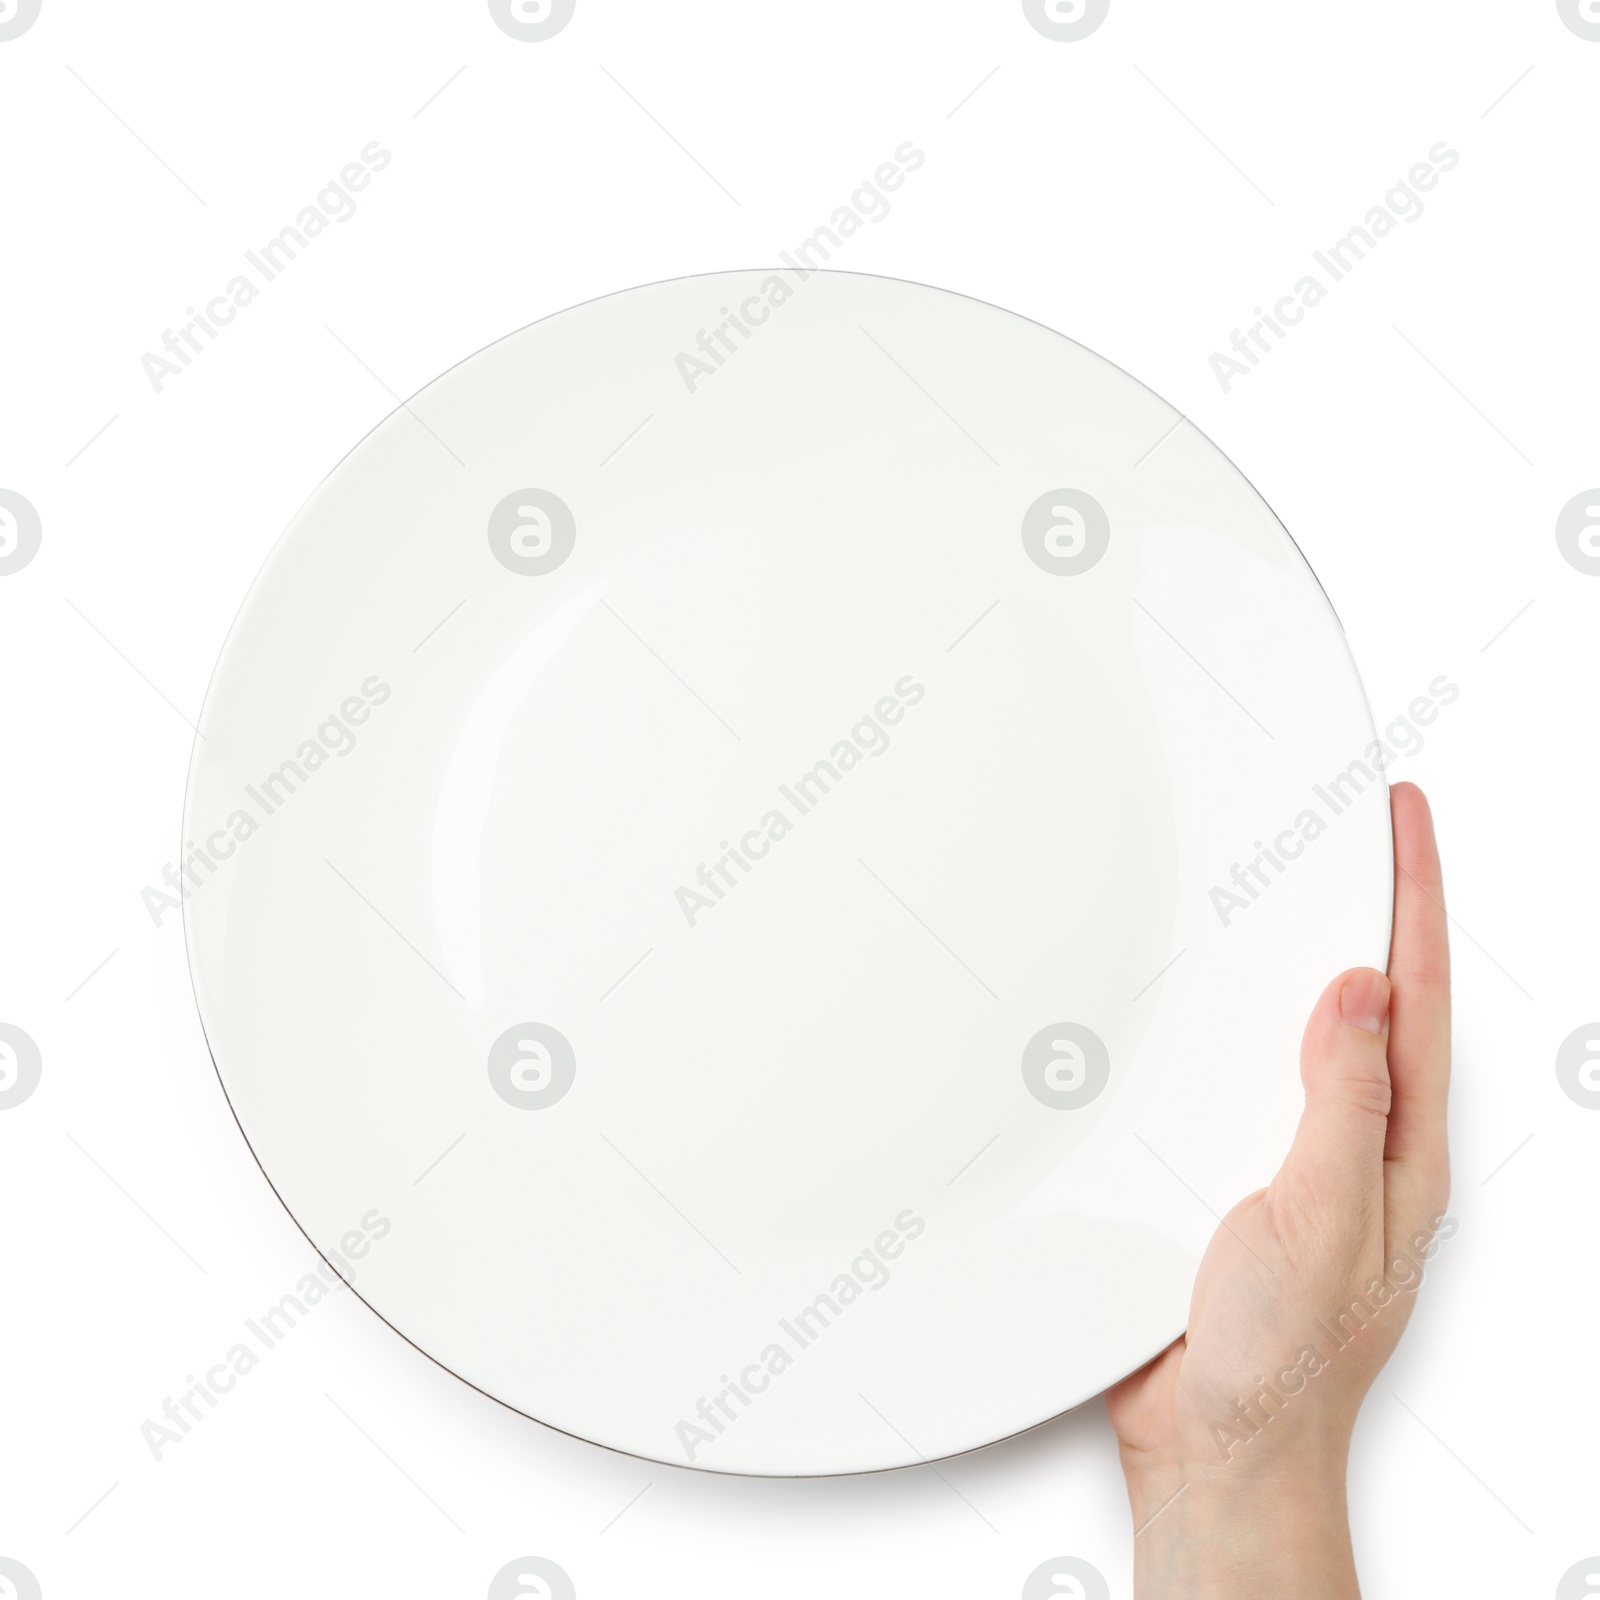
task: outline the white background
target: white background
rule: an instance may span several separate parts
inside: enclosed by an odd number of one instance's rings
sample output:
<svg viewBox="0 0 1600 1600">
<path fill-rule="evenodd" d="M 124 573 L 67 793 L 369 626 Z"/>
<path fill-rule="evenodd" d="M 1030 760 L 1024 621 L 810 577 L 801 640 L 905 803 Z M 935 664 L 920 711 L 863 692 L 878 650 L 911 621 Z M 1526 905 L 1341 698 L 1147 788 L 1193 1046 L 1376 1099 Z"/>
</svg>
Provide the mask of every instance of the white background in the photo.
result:
<svg viewBox="0 0 1600 1600">
<path fill-rule="evenodd" d="M 1600 1392 L 1584 1374 L 1600 1300 L 1593 1274 L 1600 1116 L 1562 1094 L 1552 1066 L 1560 1040 L 1596 1016 L 1594 706 L 1600 582 L 1561 559 L 1553 533 L 1560 507 L 1599 481 L 1594 193 L 1600 49 L 1564 25 L 1555 3 L 1315 7 L 1121 0 L 1087 41 L 1050 43 L 1015 5 L 585 1 L 557 39 L 515 43 L 480 4 L 45 4 L 39 22 L 0 49 L 0 482 L 39 508 L 43 549 L 0 587 L 0 1017 L 39 1042 L 42 1085 L 1 1119 L 0 1552 L 29 1566 L 46 1595 L 483 1595 L 495 1570 L 524 1553 L 559 1561 L 583 1596 L 1015 1595 L 1040 1561 L 1071 1553 L 1130 1594 L 1132 1527 L 1100 1403 L 1015 1442 L 938 1467 L 828 1482 L 743 1481 L 648 1465 L 547 1432 L 473 1392 L 410 1349 L 349 1295 L 322 1304 L 188 1439 L 153 1461 L 139 1428 L 307 1270 L 313 1256 L 250 1159 L 221 1094 L 197 1024 L 176 917 L 154 928 L 139 899 L 174 853 L 192 722 L 232 615 L 282 526 L 335 461 L 401 398 L 499 335 L 579 300 L 670 275 L 766 264 L 810 234 L 907 138 L 929 159 L 834 264 L 958 289 L 1063 330 L 1152 385 L 1235 459 L 1294 533 L 1343 618 L 1380 727 L 1444 672 L 1462 692 L 1399 771 L 1430 789 L 1442 834 L 1457 953 L 1456 1217 L 1404 1345 L 1367 1402 L 1351 1472 L 1356 1543 L 1369 1595 L 1553 1593 L 1563 1571 L 1600 1551 Z M 159 395 L 139 362 L 373 139 L 394 154 L 349 221 L 332 227 Z M 1207 363 L 1443 139 L 1460 165 L 1228 395 Z"/>
</svg>

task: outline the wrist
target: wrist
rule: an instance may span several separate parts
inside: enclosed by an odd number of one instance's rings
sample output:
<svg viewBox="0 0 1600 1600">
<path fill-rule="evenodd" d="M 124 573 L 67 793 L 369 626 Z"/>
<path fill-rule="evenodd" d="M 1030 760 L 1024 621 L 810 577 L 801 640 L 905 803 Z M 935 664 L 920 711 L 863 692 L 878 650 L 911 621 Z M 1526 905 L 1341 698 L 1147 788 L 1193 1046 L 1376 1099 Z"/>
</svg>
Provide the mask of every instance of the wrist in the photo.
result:
<svg viewBox="0 0 1600 1600">
<path fill-rule="evenodd" d="M 1348 1525 L 1343 1449 L 1324 1456 L 1291 1461 L 1181 1463 L 1144 1457 L 1131 1462 L 1125 1459 L 1135 1535 L 1135 1593 L 1139 1600 L 1308 1600 L 1358 1600 Z"/>
</svg>

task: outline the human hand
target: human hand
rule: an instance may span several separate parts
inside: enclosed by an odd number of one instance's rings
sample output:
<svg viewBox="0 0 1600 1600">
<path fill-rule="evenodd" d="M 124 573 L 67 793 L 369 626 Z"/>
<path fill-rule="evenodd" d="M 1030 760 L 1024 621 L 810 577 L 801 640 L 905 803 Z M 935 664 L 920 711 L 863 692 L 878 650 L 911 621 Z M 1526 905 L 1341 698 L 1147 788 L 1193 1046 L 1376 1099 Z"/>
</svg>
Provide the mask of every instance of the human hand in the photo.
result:
<svg viewBox="0 0 1600 1600">
<path fill-rule="evenodd" d="M 1345 1468 L 1359 1404 L 1400 1337 L 1435 1233 L 1449 1237 L 1446 1108 L 1450 1056 L 1449 955 L 1439 860 L 1428 804 L 1419 788 L 1401 783 L 1392 792 L 1396 869 L 1394 928 L 1388 976 L 1360 967 L 1333 980 L 1314 1009 L 1301 1046 L 1305 1109 L 1289 1154 L 1273 1182 L 1232 1209 L 1205 1254 L 1195 1285 L 1187 1335 L 1108 1394 L 1136 1527 L 1135 1592 L 1141 1599 L 1350 1600 L 1358 1595 L 1345 1511 Z"/>
</svg>

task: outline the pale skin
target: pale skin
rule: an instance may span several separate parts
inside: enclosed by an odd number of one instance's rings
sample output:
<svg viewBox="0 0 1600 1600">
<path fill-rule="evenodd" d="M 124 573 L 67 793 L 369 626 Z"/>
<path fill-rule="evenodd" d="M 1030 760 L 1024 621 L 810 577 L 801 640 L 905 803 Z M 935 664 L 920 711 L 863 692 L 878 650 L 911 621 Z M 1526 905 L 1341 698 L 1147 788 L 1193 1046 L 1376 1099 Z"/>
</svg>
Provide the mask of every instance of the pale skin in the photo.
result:
<svg viewBox="0 0 1600 1600">
<path fill-rule="evenodd" d="M 1450 1063 L 1449 951 L 1439 859 L 1427 800 L 1413 784 L 1399 784 L 1392 793 L 1396 865 L 1394 929 L 1388 975 L 1363 967 L 1341 974 L 1325 990 L 1307 1025 L 1300 1058 L 1306 1105 L 1289 1155 L 1270 1185 L 1236 1205 L 1204 1255 L 1193 1295 L 1187 1335 L 1107 1395 L 1134 1514 L 1136 1600 L 1360 1600 L 1344 1498 L 1346 1465 L 1357 1409 L 1410 1319 L 1417 1272 L 1445 1209 L 1449 1185 L 1446 1108 Z M 1358 1332 L 1333 1320 L 1358 1295 L 1377 1311 Z M 1328 1352 L 1326 1366 L 1306 1379 L 1294 1367 L 1308 1344 Z M 1263 1378 L 1281 1393 L 1282 1403 L 1256 1404 Z M 1399 1289 L 1379 1308 L 1371 1286 L 1386 1279 Z M 1319 1323 L 1347 1338 L 1343 1350 L 1314 1330 Z"/>
</svg>

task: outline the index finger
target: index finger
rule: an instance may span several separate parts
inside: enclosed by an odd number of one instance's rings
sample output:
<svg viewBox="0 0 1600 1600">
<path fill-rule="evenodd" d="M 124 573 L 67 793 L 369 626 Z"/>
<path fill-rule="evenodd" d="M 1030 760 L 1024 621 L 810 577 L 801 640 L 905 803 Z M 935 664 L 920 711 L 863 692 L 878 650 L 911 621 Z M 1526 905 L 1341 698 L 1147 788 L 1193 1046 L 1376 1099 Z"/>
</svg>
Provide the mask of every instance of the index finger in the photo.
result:
<svg viewBox="0 0 1600 1600">
<path fill-rule="evenodd" d="M 1449 1188 L 1446 1114 L 1450 1069 L 1450 956 L 1442 874 L 1430 807 L 1421 790 L 1411 783 L 1396 784 L 1391 795 L 1395 858 L 1395 909 L 1389 973 L 1393 987 L 1388 1055 L 1392 1095 L 1385 1149 L 1385 1163 L 1396 1163 L 1415 1178 L 1424 1205 L 1442 1207 Z"/>
</svg>

